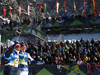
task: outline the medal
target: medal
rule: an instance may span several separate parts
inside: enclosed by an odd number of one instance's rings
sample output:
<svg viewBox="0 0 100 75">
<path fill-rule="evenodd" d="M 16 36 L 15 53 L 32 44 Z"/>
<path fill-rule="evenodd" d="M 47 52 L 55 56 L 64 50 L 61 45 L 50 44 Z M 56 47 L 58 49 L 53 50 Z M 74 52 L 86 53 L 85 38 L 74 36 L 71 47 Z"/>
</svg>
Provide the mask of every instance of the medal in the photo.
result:
<svg viewBox="0 0 100 75">
<path fill-rule="evenodd" d="M 26 58 L 24 56 L 24 60 L 26 60 Z"/>
</svg>

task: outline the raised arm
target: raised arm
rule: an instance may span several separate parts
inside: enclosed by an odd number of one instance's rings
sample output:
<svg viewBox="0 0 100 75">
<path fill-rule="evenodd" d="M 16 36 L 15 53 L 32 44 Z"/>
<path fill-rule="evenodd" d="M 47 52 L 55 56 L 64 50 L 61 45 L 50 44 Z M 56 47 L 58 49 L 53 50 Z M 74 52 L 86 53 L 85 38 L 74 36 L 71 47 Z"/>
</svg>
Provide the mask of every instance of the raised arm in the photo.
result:
<svg viewBox="0 0 100 75">
<path fill-rule="evenodd" d="M 5 55 L 6 57 L 10 57 L 11 53 L 13 52 L 16 45 L 16 43 L 10 48 L 12 49 L 7 50 L 5 53 Z"/>
</svg>

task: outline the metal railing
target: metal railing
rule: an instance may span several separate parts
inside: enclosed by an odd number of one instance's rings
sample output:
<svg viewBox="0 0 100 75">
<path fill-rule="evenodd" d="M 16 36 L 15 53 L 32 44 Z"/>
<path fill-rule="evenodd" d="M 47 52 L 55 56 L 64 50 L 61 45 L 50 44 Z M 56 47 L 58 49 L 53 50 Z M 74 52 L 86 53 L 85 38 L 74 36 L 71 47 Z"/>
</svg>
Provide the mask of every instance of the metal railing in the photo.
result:
<svg viewBox="0 0 100 75">
<path fill-rule="evenodd" d="M 60 41 L 64 42 L 64 36 L 61 34 L 60 34 L 57 40 L 58 43 L 62 42 Z"/>
</svg>

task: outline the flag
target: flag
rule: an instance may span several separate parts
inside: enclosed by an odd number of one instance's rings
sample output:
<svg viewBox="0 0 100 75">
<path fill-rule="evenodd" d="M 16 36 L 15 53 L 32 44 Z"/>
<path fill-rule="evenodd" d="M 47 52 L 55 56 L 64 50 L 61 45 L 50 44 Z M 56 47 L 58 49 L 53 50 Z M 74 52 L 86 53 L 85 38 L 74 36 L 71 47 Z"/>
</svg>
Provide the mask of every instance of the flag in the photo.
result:
<svg viewBox="0 0 100 75">
<path fill-rule="evenodd" d="M 12 18 L 11 8 L 10 6 L 9 9 L 10 15 Z"/>
<path fill-rule="evenodd" d="M 11 13 L 11 8 L 9 8 L 9 12 Z"/>
<path fill-rule="evenodd" d="M 44 9 L 44 5 L 42 4 L 41 5 Z"/>
<path fill-rule="evenodd" d="M 85 0 L 84 1 L 84 10 L 86 10 L 86 4 Z"/>
<path fill-rule="evenodd" d="M 41 4 L 42 8 L 41 7 L 41 12 L 44 12 L 44 6 L 45 5 Z"/>
<path fill-rule="evenodd" d="M 75 1 L 73 1 L 74 7 L 74 11 L 76 11 L 76 8 Z"/>
<path fill-rule="evenodd" d="M 59 4 L 60 3 L 56 2 L 56 10 L 57 14 L 59 10 Z"/>
<path fill-rule="evenodd" d="M 65 12 L 67 12 L 66 7 L 65 1 L 64 3 L 64 8 Z"/>
<path fill-rule="evenodd" d="M 70 65 L 61 65 L 61 67 L 66 69 L 70 71 Z"/>
<path fill-rule="evenodd" d="M 19 17 L 21 14 L 21 6 L 19 6 Z"/>
<path fill-rule="evenodd" d="M 93 1 L 93 6 L 95 11 L 95 0 L 91 0 Z"/>
<path fill-rule="evenodd" d="M 39 10 L 39 4 L 37 4 L 37 14 Z"/>
<path fill-rule="evenodd" d="M 4 19 L 6 16 L 6 9 L 4 7 L 3 11 L 4 9 Z"/>
<path fill-rule="evenodd" d="M 38 13 L 39 13 L 41 8 L 41 4 L 39 4 L 39 9 Z"/>
<path fill-rule="evenodd" d="M 97 63 L 96 68 L 100 74 L 100 63 Z"/>
<path fill-rule="evenodd" d="M 46 13 L 46 3 L 42 4 L 44 5 L 44 10 Z"/>
<path fill-rule="evenodd" d="M 92 73 L 91 64 L 89 63 L 87 63 L 87 74 L 88 74 Z"/>
<path fill-rule="evenodd" d="M 28 15 L 30 15 L 30 6 L 28 4 Z"/>
</svg>

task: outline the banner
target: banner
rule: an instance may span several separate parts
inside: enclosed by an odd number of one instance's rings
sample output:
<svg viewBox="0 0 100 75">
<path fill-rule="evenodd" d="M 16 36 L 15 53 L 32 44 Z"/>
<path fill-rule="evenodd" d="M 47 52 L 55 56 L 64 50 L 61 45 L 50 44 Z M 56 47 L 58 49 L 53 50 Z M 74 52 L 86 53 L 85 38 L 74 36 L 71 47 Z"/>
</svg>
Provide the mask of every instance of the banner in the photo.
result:
<svg viewBox="0 0 100 75">
<path fill-rule="evenodd" d="M 11 8 L 9 8 L 9 12 L 11 13 Z"/>
<path fill-rule="evenodd" d="M 65 1 L 64 3 L 64 8 L 65 12 L 67 12 L 66 7 Z"/>
<path fill-rule="evenodd" d="M 74 7 L 74 11 L 76 11 L 76 8 L 75 1 L 73 1 Z"/>
<path fill-rule="evenodd" d="M 21 14 L 21 6 L 19 6 L 19 17 Z"/>
<path fill-rule="evenodd" d="M 6 16 L 6 9 L 4 7 L 3 11 L 4 9 L 4 19 Z"/>
<path fill-rule="evenodd" d="M 42 4 L 44 5 L 44 10 L 46 13 L 46 3 Z"/>
<path fill-rule="evenodd" d="M 87 72 L 87 66 L 85 65 L 77 65 L 77 66 L 72 64 L 66 65 L 62 65 L 60 66 L 64 66 L 59 69 L 58 70 L 57 65 L 53 64 L 54 65 L 47 64 L 43 64 L 45 65 L 31 65 L 27 66 L 29 67 L 29 74 L 27 75 L 88 75 Z M 95 68 L 93 64 L 91 64 L 92 69 L 91 67 L 92 70 L 92 74 L 88 74 L 91 75 L 97 75 L 98 74 L 99 75 L 100 74 L 98 70 Z M 1 68 L 0 71 L 0 75 L 3 75 L 4 68 L 2 65 L 0 68 Z M 68 68 L 65 67 L 70 66 L 71 68 L 69 71 Z"/>
<path fill-rule="evenodd" d="M 70 71 L 71 69 L 70 70 L 70 65 L 61 65 L 61 67 L 66 69 Z"/>
<path fill-rule="evenodd" d="M 95 0 L 91 0 L 93 1 L 93 7 L 95 11 Z"/>
<path fill-rule="evenodd" d="M 59 10 L 59 4 L 60 3 L 56 2 L 56 10 L 57 14 Z"/>
<path fill-rule="evenodd" d="M 30 6 L 28 4 L 28 15 L 30 15 Z"/>
<path fill-rule="evenodd" d="M 11 8 L 10 6 L 9 9 L 10 15 L 12 18 Z"/>
<path fill-rule="evenodd" d="M 44 5 L 42 4 L 41 5 L 44 9 Z"/>
</svg>

